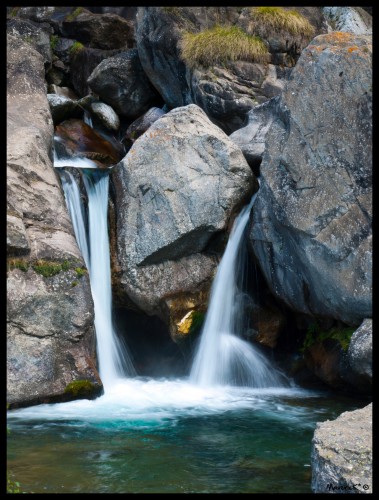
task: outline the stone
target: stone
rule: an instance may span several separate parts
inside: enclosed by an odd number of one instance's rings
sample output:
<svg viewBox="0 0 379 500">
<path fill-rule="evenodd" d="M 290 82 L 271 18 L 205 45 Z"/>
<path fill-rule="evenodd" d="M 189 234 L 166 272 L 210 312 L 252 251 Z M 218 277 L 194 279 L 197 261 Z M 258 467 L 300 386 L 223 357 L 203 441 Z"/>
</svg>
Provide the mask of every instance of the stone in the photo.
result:
<svg viewBox="0 0 379 500">
<path fill-rule="evenodd" d="M 331 31 L 335 31 L 350 32 L 359 35 L 372 35 L 372 16 L 366 12 L 362 7 L 323 7 L 323 13 L 330 25 Z"/>
<path fill-rule="evenodd" d="M 312 441 L 311 463 L 312 467 L 312 481 L 311 485 L 313 493 L 373 493 L 372 484 L 372 403 L 361 409 L 342 413 L 336 420 L 318 423 Z"/>
<path fill-rule="evenodd" d="M 112 173 L 117 211 L 118 260 L 122 269 L 121 281 L 127 295 L 143 310 L 149 314 L 162 314 L 161 302 L 164 298 L 184 291 L 192 292 L 209 279 L 215 267 L 215 260 L 205 253 L 215 235 L 225 231 L 232 215 L 251 197 L 254 187 L 254 177 L 241 152 L 221 129 L 212 124 L 203 111 L 195 104 L 170 111 L 152 124 L 148 131 L 137 139 L 121 163 Z"/>
<path fill-rule="evenodd" d="M 13 407 L 52 402 L 64 397 L 65 387 L 72 381 L 85 378 L 91 380 L 100 394 L 102 387 L 96 367 L 95 341 L 93 325 L 93 305 L 88 277 L 77 279 L 75 267 L 83 267 L 84 263 L 77 245 L 58 177 L 52 165 L 53 123 L 46 94 L 43 56 L 21 39 L 7 35 L 7 220 L 8 224 L 7 247 L 8 263 L 7 284 L 7 402 Z M 65 268 L 52 277 L 44 277 L 32 269 L 34 264 L 46 265 L 51 262 L 58 266 L 66 262 Z"/>
<path fill-rule="evenodd" d="M 160 99 L 156 91 L 146 76 L 141 65 L 137 49 L 131 49 L 103 60 L 92 72 L 87 81 L 89 86 L 100 98 L 104 102 L 112 107 L 118 115 L 129 118 L 136 118 L 145 112 L 151 107 L 159 103 Z"/>
<path fill-rule="evenodd" d="M 250 237 L 251 245 L 271 292 L 295 312 L 334 318 L 352 326 L 357 326 L 372 315 L 372 69 L 371 59 L 372 37 L 339 32 L 317 36 L 303 51 L 286 87 L 279 97 L 274 119 L 266 136 L 261 168 L 260 188 L 254 206 Z"/>
</svg>

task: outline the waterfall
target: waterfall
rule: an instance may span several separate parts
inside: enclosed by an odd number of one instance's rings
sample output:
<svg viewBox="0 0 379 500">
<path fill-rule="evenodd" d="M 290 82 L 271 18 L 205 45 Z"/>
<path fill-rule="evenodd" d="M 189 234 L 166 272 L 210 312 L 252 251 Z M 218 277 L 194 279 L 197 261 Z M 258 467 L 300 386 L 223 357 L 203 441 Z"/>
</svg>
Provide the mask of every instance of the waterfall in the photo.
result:
<svg viewBox="0 0 379 500">
<path fill-rule="evenodd" d="M 59 169 L 59 174 L 64 193 L 66 203 L 73 226 L 76 239 L 87 268 L 90 269 L 90 256 L 87 241 L 87 233 L 85 225 L 85 212 L 81 197 L 80 192 L 74 177 L 71 173 L 60 168 Z"/>
<path fill-rule="evenodd" d="M 244 323 L 240 321 L 243 316 L 244 300 L 243 294 L 239 287 L 240 273 L 244 269 L 241 260 L 247 255 L 241 251 L 244 240 L 243 236 L 256 195 L 254 195 L 249 203 L 241 212 L 234 223 L 226 249 L 219 265 L 216 276 L 211 288 L 210 301 L 200 339 L 190 374 L 190 380 L 194 383 L 205 386 L 220 385 L 229 385 L 246 386 L 259 388 L 282 386 L 284 378 L 281 373 L 274 368 L 271 363 L 260 350 L 241 338 Z"/>
<path fill-rule="evenodd" d="M 86 230 L 85 215 L 78 187 L 72 174 L 60 168 L 59 173 L 61 179 L 67 205 L 80 251 L 89 271 L 92 296 L 94 303 L 97 350 L 99 365 L 99 371 L 105 391 L 113 385 L 118 378 L 125 376 L 132 376 L 136 374 L 126 346 L 119 340 L 114 330 L 112 320 L 112 303 L 108 230 L 107 218 L 109 179 L 109 170 L 93 168 L 92 162 L 88 159 L 88 168 L 83 168 L 87 162 L 86 158 L 68 160 L 55 158 L 54 166 L 79 166 L 88 199 L 88 235 Z"/>
</svg>

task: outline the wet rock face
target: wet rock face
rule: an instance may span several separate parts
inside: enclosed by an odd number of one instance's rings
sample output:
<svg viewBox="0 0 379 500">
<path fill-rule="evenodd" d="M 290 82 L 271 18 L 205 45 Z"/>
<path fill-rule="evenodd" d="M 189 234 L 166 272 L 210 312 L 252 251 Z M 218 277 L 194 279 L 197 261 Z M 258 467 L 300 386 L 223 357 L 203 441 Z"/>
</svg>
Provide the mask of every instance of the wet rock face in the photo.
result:
<svg viewBox="0 0 379 500">
<path fill-rule="evenodd" d="M 63 396 L 66 385 L 79 378 L 91 380 L 95 386 L 102 389 L 95 364 L 93 321 L 93 307 L 88 278 L 77 279 L 76 267 L 83 267 L 84 263 L 78 249 L 58 178 L 52 166 L 53 123 L 46 94 L 43 57 L 28 44 L 8 35 L 7 45 L 7 224 L 9 229 L 7 235 L 8 274 L 7 287 L 8 300 L 7 315 L 7 400 L 11 405 L 26 405 L 57 400 Z M 60 267 L 65 260 L 66 264 L 57 275 L 46 277 L 33 270 L 32 266 L 39 263 L 39 271 L 51 265 Z"/>
<path fill-rule="evenodd" d="M 343 413 L 335 420 L 318 423 L 312 442 L 312 493 L 372 493 L 372 403 L 361 409 Z"/>
<path fill-rule="evenodd" d="M 157 309 L 160 301 L 164 296 L 183 291 L 193 291 L 210 277 L 215 265 L 214 258 L 203 253 L 214 235 L 225 230 L 233 210 L 242 205 L 252 193 L 254 177 L 242 154 L 219 128 L 213 125 L 199 107 L 191 105 L 171 111 L 152 124 L 148 131 L 138 139 L 113 175 L 116 194 L 118 249 L 118 257 L 123 273 L 121 280 L 129 296 L 148 313 Z M 181 272 L 187 267 L 185 277 Z"/>
<path fill-rule="evenodd" d="M 116 164 L 121 159 L 122 155 L 121 151 L 116 149 L 113 145 L 88 125 L 81 120 L 75 119 L 69 119 L 61 123 L 56 127 L 55 134 L 60 142 L 59 146 L 64 148 L 68 154 L 78 156 L 83 156 L 98 162 L 99 166 L 102 167 Z"/>
<path fill-rule="evenodd" d="M 279 101 L 275 117 L 266 138 L 266 147 L 261 165 L 261 186 L 254 207 L 250 242 L 271 291 L 295 311 L 331 317 L 353 325 L 359 325 L 364 318 L 372 316 L 372 224 L 371 219 L 372 177 L 371 106 L 372 86 L 371 37 L 336 32 L 316 37 L 303 52 Z"/>
</svg>

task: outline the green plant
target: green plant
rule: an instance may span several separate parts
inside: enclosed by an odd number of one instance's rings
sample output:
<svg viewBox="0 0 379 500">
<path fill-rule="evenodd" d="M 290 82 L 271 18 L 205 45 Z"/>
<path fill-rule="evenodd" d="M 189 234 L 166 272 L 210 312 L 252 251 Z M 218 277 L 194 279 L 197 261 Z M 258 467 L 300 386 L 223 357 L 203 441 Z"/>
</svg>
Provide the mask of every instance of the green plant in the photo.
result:
<svg viewBox="0 0 379 500">
<path fill-rule="evenodd" d="M 55 275 L 62 271 L 66 271 L 70 269 L 70 264 L 67 260 L 62 263 L 50 261 L 46 261 L 41 259 L 32 264 L 32 267 L 36 273 L 40 274 L 45 277 L 50 277 Z"/>
<path fill-rule="evenodd" d="M 311 36 L 315 33 L 314 28 L 305 17 L 295 10 L 287 10 L 281 7 L 252 7 L 251 12 L 254 24 L 259 28 L 259 32 L 265 31 L 268 35 L 271 31 L 280 32 L 284 31 L 292 35 Z"/>
<path fill-rule="evenodd" d="M 192 321 L 189 329 L 189 333 L 192 334 L 196 333 L 199 331 L 203 324 L 205 316 L 205 313 L 203 312 L 198 311 L 194 311 L 192 315 Z"/>
<path fill-rule="evenodd" d="M 64 393 L 69 394 L 75 397 L 80 396 L 85 396 L 89 395 L 94 392 L 95 387 L 93 383 L 88 380 L 78 380 L 72 382 L 67 385 L 64 391 Z"/>
<path fill-rule="evenodd" d="M 58 35 L 51 35 L 50 38 L 50 46 L 53 51 L 56 47 L 59 39 Z"/>
<path fill-rule="evenodd" d="M 86 268 L 80 267 L 76 267 L 75 270 L 78 278 L 80 278 L 84 276 L 88 272 Z"/>
<path fill-rule="evenodd" d="M 15 17 L 17 14 L 20 8 L 21 7 L 16 7 L 12 8 L 12 9 L 9 14 L 11 17 Z"/>
<path fill-rule="evenodd" d="M 71 287 L 74 287 L 78 285 L 78 281 L 74 281 L 71 283 Z"/>
<path fill-rule="evenodd" d="M 77 41 L 76 40 L 69 50 L 70 56 L 74 56 L 76 54 L 80 51 L 84 49 L 84 45 L 81 43 Z"/>
<path fill-rule="evenodd" d="M 66 16 L 65 21 L 69 21 L 70 22 L 74 20 L 81 12 L 82 14 L 83 8 L 84 7 L 77 7 L 74 11 Z"/>
<path fill-rule="evenodd" d="M 304 352 L 312 346 L 317 343 L 321 343 L 329 339 L 332 339 L 338 341 L 342 349 L 346 352 L 349 346 L 352 334 L 354 333 L 355 329 L 354 327 L 334 327 L 328 330 L 323 330 L 319 324 L 319 323 L 315 321 L 308 328 L 304 340 L 302 347 L 300 348 L 300 352 Z"/>
<path fill-rule="evenodd" d="M 247 35 L 243 30 L 235 26 L 228 27 L 216 25 L 213 28 L 205 30 L 199 33 L 184 32 L 180 44 L 181 54 L 184 61 L 191 67 L 193 67 L 199 64 L 208 67 L 217 64 L 223 64 L 229 61 L 240 60 L 245 60 L 259 62 L 268 61 L 269 55 L 266 45 L 259 37 Z"/>
<path fill-rule="evenodd" d="M 16 259 L 9 259 L 8 262 L 8 269 L 11 270 L 15 268 L 17 268 L 23 271 L 23 272 L 27 272 L 29 268 L 29 262 L 24 259 L 18 259 L 14 258 Z"/>
</svg>

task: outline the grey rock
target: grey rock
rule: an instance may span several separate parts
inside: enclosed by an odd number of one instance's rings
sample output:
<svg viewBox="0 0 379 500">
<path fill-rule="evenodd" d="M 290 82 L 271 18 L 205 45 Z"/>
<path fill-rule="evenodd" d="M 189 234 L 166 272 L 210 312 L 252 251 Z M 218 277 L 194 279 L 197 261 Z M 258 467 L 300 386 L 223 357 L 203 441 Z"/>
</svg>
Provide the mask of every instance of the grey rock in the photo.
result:
<svg viewBox="0 0 379 500">
<path fill-rule="evenodd" d="M 347 34 L 332 34 L 317 36 L 303 52 L 279 100 L 276 117 L 268 133 L 261 168 L 261 187 L 254 206 L 250 242 L 272 293 L 295 311 L 338 319 L 348 324 L 357 325 L 372 315 L 372 178 L 372 134 L 371 111 L 372 88 L 371 37 Z"/>
<path fill-rule="evenodd" d="M 353 334 L 350 342 L 342 372 L 343 379 L 356 389 L 361 394 L 370 395 L 372 390 L 372 359 L 373 355 L 372 348 L 372 319 L 365 319 L 357 330 Z"/>
<path fill-rule="evenodd" d="M 108 13 L 100 14 L 93 13 L 84 8 L 80 8 L 80 12 L 74 16 L 65 18 L 62 23 L 62 32 L 64 36 L 77 40 L 84 44 L 96 49 L 110 50 L 113 49 L 124 49 L 132 47 L 134 43 L 134 35 L 133 24 L 129 21 L 115 14 Z"/>
<path fill-rule="evenodd" d="M 335 420 L 318 423 L 313 437 L 311 458 L 312 466 L 312 493 L 373 493 L 372 484 L 372 403 L 361 409 L 343 413 Z"/>
<path fill-rule="evenodd" d="M 129 297 L 149 314 L 159 309 L 159 302 L 166 294 L 192 289 L 211 276 L 215 264 L 212 258 L 202 254 L 214 235 L 225 230 L 233 211 L 252 194 L 254 177 L 241 152 L 229 139 L 222 130 L 211 123 L 203 111 L 195 104 L 171 111 L 152 124 L 148 131 L 136 141 L 113 175 L 116 193 L 118 252 L 118 258 L 122 271 L 121 281 Z"/>
<path fill-rule="evenodd" d="M 21 39 L 28 43 L 43 56 L 45 69 L 49 68 L 52 62 L 52 51 L 50 45 L 50 32 L 51 28 L 47 25 L 42 26 L 29 20 L 25 20 L 17 18 L 12 18 L 7 21 L 7 33 L 13 36 Z"/>
<path fill-rule="evenodd" d="M 141 135 L 156 121 L 163 116 L 167 112 L 160 108 L 152 107 L 145 113 L 131 124 L 126 131 L 126 137 L 134 142 L 137 138 Z"/>
<path fill-rule="evenodd" d="M 330 31 L 335 31 L 350 32 L 359 35 L 372 35 L 372 16 L 366 12 L 363 8 L 357 7 L 323 7 L 323 13 L 330 26 Z"/>
<path fill-rule="evenodd" d="M 255 175 L 260 175 L 259 169 L 266 146 L 266 137 L 269 130 L 274 119 L 278 102 L 278 97 L 260 105 L 249 111 L 247 115 L 247 123 L 241 128 L 232 133 L 229 137 L 242 151 L 247 161 L 253 170 Z"/>
<path fill-rule="evenodd" d="M 55 125 L 67 119 L 75 117 L 80 117 L 84 112 L 78 107 L 77 102 L 67 97 L 61 95 L 55 94 L 47 94 L 47 97 L 52 115 L 53 121 Z"/>
<path fill-rule="evenodd" d="M 136 49 L 132 49 L 106 59 L 97 66 L 87 80 L 88 84 L 92 91 L 99 95 L 100 99 L 111 106 L 115 110 L 118 115 L 130 118 L 136 118 L 145 112 L 160 101 L 159 96 L 148 80 L 144 72 L 139 59 L 138 52 Z"/>
<path fill-rule="evenodd" d="M 79 378 L 86 378 L 101 387 L 95 364 L 93 321 L 93 307 L 88 279 L 84 277 L 75 288 L 71 286 L 77 275 L 74 270 L 62 271 L 51 278 L 44 278 L 33 271 L 31 265 L 40 259 L 57 263 L 67 260 L 72 267 L 84 265 L 73 231 L 58 178 L 52 164 L 53 124 L 45 87 L 43 57 L 28 44 L 8 34 L 7 43 L 7 212 L 8 230 L 7 247 L 9 271 L 7 288 L 8 300 L 7 314 L 8 382 L 7 401 L 12 405 L 24 405 L 51 401 L 64 395 L 64 390 L 67 384 Z M 30 268 L 26 273 L 14 266 L 20 257 L 24 266 Z"/>
<path fill-rule="evenodd" d="M 187 71 L 187 78 L 189 82 L 193 102 L 201 107 L 213 121 L 227 133 L 231 133 L 243 125 L 247 112 L 269 98 L 262 90 L 262 85 L 267 79 L 267 68 L 261 64 L 238 61 L 237 63 L 231 63 L 226 67 L 213 66 L 209 69 L 197 68 Z M 268 93 L 272 95 L 274 87 L 270 88 L 267 82 Z M 279 89 L 277 93 L 281 91 L 281 85 Z"/>
<path fill-rule="evenodd" d="M 91 110 L 94 115 L 99 119 L 100 123 L 106 127 L 107 129 L 117 131 L 120 126 L 120 119 L 111 106 L 101 102 L 95 102 L 91 104 Z"/>
</svg>

